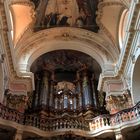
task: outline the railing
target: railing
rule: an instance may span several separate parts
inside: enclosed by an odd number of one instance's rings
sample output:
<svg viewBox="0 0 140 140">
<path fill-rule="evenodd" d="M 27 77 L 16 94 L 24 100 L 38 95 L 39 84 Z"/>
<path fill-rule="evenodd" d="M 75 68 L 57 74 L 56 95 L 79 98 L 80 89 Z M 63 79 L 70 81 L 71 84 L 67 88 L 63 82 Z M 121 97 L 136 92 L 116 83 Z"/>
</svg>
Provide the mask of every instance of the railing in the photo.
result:
<svg viewBox="0 0 140 140">
<path fill-rule="evenodd" d="M 127 122 L 139 119 L 140 117 L 140 102 L 139 102 L 132 108 L 126 109 L 119 112 L 115 114 L 111 115 L 101 115 L 92 119 L 88 120 L 86 120 L 79 118 L 73 118 L 69 117 L 61 118 L 48 118 L 42 117 L 38 115 L 26 115 L 21 113 L 17 111 L 6 107 L 1 104 L 0 105 L 0 118 L 18 123 L 18 124 L 35 127 L 41 130 L 46 131 L 53 131 L 63 129 L 78 129 L 86 131 L 95 131 L 100 129 L 104 129 L 106 127 L 110 126 L 114 126 L 122 124 L 123 122 Z"/>
<path fill-rule="evenodd" d="M 47 131 L 54 131 L 60 129 L 78 129 L 82 130 L 89 131 L 89 127 L 88 122 L 81 119 L 71 118 L 53 118 L 55 119 L 47 118 L 43 118 L 36 116 L 31 115 L 27 115 L 26 117 L 25 115 L 25 120 L 24 124 L 30 126 L 36 127 L 42 130 Z"/>
<path fill-rule="evenodd" d="M 90 128 L 90 131 L 95 131 L 95 130 L 103 128 L 107 126 L 114 126 L 122 124 L 123 122 L 127 122 L 135 120 L 140 119 L 140 102 L 138 103 L 133 107 L 128 109 L 126 109 L 121 111 L 115 114 L 111 115 L 102 115 L 92 119 L 92 122 L 91 120 L 89 124 Z"/>
</svg>

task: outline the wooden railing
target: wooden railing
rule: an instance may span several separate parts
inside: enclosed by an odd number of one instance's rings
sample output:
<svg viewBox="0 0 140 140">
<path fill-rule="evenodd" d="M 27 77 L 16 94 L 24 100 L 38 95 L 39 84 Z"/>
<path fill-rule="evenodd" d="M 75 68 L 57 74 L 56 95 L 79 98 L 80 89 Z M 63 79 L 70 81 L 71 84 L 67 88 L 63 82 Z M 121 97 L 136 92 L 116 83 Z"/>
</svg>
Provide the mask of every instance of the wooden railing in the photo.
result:
<svg viewBox="0 0 140 140">
<path fill-rule="evenodd" d="M 89 131 L 89 126 L 87 121 L 83 121 L 82 119 L 70 118 L 53 118 L 55 119 L 47 118 L 43 118 L 36 116 L 31 115 L 27 115 L 26 117 L 25 115 L 24 125 L 26 125 L 36 127 L 42 130 L 47 131 L 54 131 L 60 129 L 78 129 L 82 130 Z"/>
<path fill-rule="evenodd" d="M 114 126 L 122 124 L 123 122 L 127 122 L 139 119 L 140 117 L 140 102 L 133 107 L 128 109 L 126 109 L 121 111 L 115 114 L 111 115 L 101 115 L 92 119 L 86 120 L 84 120 L 80 118 L 73 118 L 69 117 L 61 118 L 45 118 L 38 115 L 26 115 L 15 110 L 7 108 L 7 107 L 0 104 L 0 118 L 6 120 L 15 122 L 22 125 L 30 126 L 35 127 L 41 130 L 46 131 L 53 131 L 61 129 L 78 129 L 86 131 L 95 131 L 101 129 L 105 129 L 105 127 L 112 126 Z"/>
</svg>

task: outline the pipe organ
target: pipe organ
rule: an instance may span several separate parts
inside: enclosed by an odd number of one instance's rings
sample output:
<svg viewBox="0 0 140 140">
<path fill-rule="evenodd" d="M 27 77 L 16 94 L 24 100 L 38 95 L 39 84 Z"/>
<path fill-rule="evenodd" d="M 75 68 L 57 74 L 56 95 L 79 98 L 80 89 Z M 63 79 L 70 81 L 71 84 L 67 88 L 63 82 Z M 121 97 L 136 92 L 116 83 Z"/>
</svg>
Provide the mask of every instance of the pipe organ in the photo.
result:
<svg viewBox="0 0 140 140">
<path fill-rule="evenodd" d="M 35 87 L 36 87 L 33 99 L 32 109 L 39 109 L 44 110 L 53 114 L 63 115 L 64 113 L 71 114 L 75 113 L 75 114 L 88 111 L 89 110 L 95 110 L 97 107 L 97 99 L 98 94 L 95 89 L 96 88 L 97 88 L 95 84 L 94 83 L 94 79 L 93 77 L 94 73 L 87 70 L 89 69 L 86 68 L 82 68 L 74 73 L 72 78 L 70 78 L 75 80 L 71 81 L 73 80 L 66 80 L 65 75 L 64 78 L 62 73 L 61 75 L 61 79 L 57 77 L 57 73 L 46 70 L 41 71 L 43 72 L 37 73 L 35 75 Z"/>
</svg>

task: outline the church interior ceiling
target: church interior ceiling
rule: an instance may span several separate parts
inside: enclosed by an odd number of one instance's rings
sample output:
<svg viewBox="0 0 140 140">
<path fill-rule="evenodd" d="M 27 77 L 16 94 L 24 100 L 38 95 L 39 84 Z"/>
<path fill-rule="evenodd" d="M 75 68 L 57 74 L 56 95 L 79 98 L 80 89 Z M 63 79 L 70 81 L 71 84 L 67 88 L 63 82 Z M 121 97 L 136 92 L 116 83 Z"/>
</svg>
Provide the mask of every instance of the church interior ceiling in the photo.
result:
<svg viewBox="0 0 140 140">
<path fill-rule="evenodd" d="M 35 6 L 36 16 L 36 21 L 34 26 L 34 30 L 37 31 L 43 29 L 51 28 L 56 27 L 75 27 L 82 28 L 96 32 L 98 32 L 99 27 L 97 26 L 96 21 L 96 14 L 97 10 L 98 0 L 46 0 L 42 1 L 36 0 L 32 0 Z"/>
</svg>

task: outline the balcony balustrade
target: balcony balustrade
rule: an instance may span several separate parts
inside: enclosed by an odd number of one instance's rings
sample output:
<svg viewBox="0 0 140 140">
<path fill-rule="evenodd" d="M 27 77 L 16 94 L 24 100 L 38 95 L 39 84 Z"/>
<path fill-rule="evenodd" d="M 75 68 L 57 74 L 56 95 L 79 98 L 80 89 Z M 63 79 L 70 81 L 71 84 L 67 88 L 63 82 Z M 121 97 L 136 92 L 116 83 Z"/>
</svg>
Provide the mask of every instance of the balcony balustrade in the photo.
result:
<svg viewBox="0 0 140 140">
<path fill-rule="evenodd" d="M 84 120 L 85 119 L 71 117 L 57 118 L 48 118 L 42 117 L 39 115 L 28 115 L 24 114 L 12 109 L 8 108 L 5 106 L 1 104 L 0 105 L 0 117 L 1 119 L 10 121 L 15 122 L 19 124 L 27 126 L 31 126 L 39 129 L 43 131 L 47 131 L 49 132 L 51 131 L 62 130 L 62 131 L 67 129 L 72 130 L 76 129 L 78 130 L 82 130 L 87 132 L 91 132 L 101 130 L 101 129 L 105 130 L 105 128 L 116 126 L 127 122 L 127 124 L 132 121 L 140 118 L 140 102 L 139 102 L 132 108 L 126 109 L 119 112 L 115 114 L 111 115 L 101 115 L 92 119 L 88 119 Z"/>
</svg>

